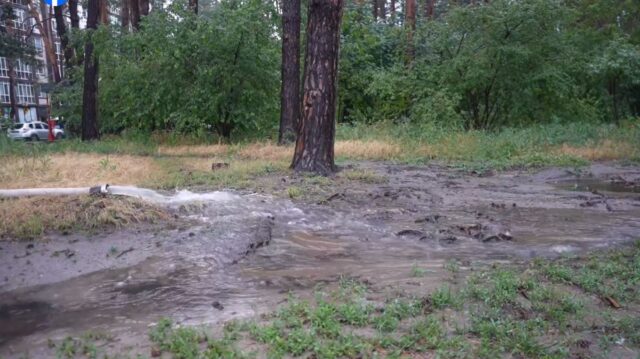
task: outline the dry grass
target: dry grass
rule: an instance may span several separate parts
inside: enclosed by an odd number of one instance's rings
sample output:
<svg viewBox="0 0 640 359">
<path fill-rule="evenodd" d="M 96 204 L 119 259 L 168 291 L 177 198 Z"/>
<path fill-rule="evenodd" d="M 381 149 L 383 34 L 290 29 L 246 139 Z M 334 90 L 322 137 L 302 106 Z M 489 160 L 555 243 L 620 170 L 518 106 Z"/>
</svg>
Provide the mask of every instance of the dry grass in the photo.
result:
<svg viewBox="0 0 640 359">
<path fill-rule="evenodd" d="M 267 142 L 263 142 L 261 143 L 253 143 L 239 148 L 236 154 L 240 158 L 253 160 L 276 161 L 289 161 L 293 158 L 294 146 L 279 146 L 273 143 Z"/>
<path fill-rule="evenodd" d="M 569 155 L 591 161 L 617 160 L 623 158 L 632 158 L 638 151 L 637 147 L 627 142 L 617 141 L 605 140 L 596 145 L 590 145 L 582 147 L 578 147 L 565 144 L 560 147 L 557 151 L 560 154 Z"/>
<path fill-rule="evenodd" d="M 45 155 L 38 157 L 20 157 L 4 158 L 0 172 L 0 188 L 60 187 L 70 187 L 91 186 L 104 183 L 115 184 L 140 184 L 150 181 L 161 174 L 162 170 L 152 158 L 148 157 L 124 155 L 105 155 L 81 153 L 66 153 L 62 154 Z"/>
<path fill-rule="evenodd" d="M 471 153 L 475 152 L 480 145 L 478 138 L 471 133 L 458 133 L 449 137 L 443 138 L 438 143 L 423 144 L 416 149 L 416 155 L 424 158 L 435 159 L 460 160 L 469 158 Z"/>
<path fill-rule="evenodd" d="M 225 144 L 216 144 L 214 145 L 193 145 L 171 146 L 160 146 L 158 149 L 158 154 L 162 155 L 175 156 L 224 156 L 228 154 L 229 150 L 229 146 Z"/>
<path fill-rule="evenodd" d="M 360 140 L 347 140 L 345 141 L 337 141 L 335 144 L 335 153 L 337 157 L 341 157 L 353 159 L 370 160 L 387 160 L 394 159 L 401 155 L 402 151 L 401 146 L 394 143 L 377 140 L 364 141 Z"/>
<path fill-rule="evenodd" d="M 205 186 L 210 188 L 245 187 L 259 176 L 276 171 L 285 172 L 293 155 L 293 146 L 278 146 L 270 141 L 239 145 L 204 145 L 160 147 L 157 156 L 109 155 L 70 152 L 36 156 L 6 156 L 0 165 L 0 188 L 61 187 L 91 186 L 104 183 L 142 186 L 171 189 L 176 187 Z M 464 161 L 505 167 L 533 162 L 563 165 L 560 160 L 570 159 L 591 161 L 636 158 L 640 156 L 638 145 L 628 141 L 603 140 L 596 144 L 541 146 L 520 144 L 520 139 L 507 136 L 496 138 L 476 132 L 461 132 L 442 137 L 431 143 L 377 139 L 337 141 L 335 145 L 336 156 L 341 159 L 364 160 L 414 160 L 435 159 L 447 161 Z M 211 169 L 211 164 L 218 162 L 229 163 L 227 168 Z"/>
<path fill-rule="evenodd" d="M 230 146 L 222 144 L 212 145 L 178 146 L 160 146 L 157 154 L 171 156 L 188 156 L 215 157 L 219 158 L 233 156 L 241 159 L 275 161 L 290 161 L 293 156 L 294 146 L 279 146 L 272 142 L 257 142 L 246 145 L 236 146 Z M 336 156 L 345 158 L 369 160 L 382 160 L 396 158 L 402 153 L 402 147 L 389 141 L 373 140 L 364 141 L 362 140 L 344 140 L 336 142 L 335 147 Z"/>
<path fill-rule="evenodd" d="M 130 198 L 122 197 L 108 197 L 70 196 L 68 197 L 35 197 L 0 200 L 0 239 L 6 240 L 38 238 L 44 234 L 56 232 L 63 233 L 73 230 L 79 230 L 92 231 L 119 228 L 133 224 L 154 223 L 171 218 L 168 212 L 159 207 Z"/>
</svg>

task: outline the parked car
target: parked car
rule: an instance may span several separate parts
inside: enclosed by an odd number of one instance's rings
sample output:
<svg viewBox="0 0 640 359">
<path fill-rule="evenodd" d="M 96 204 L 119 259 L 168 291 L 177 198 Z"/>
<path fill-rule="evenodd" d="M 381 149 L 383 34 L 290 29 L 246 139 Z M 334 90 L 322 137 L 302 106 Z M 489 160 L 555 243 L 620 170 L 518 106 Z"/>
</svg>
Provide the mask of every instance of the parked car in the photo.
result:
<svg viewBox="0 0 640 359">
<path fill-rule="evenodd" d="M 48 124 L 41 122 L 32 122 L 30 123 L 22 123 L 14 124 L 13 127 L 8 130 L 8 137 L 12 139 L 19 140 L 32 140 L 30 141 L 46 140 L 48 139 L 49 129 Z M 54 135 L 57 140 L 64 138 L 65 134 L 63 129 L 57 128 L 57 126 L 53 130 Z"/>
</svg>

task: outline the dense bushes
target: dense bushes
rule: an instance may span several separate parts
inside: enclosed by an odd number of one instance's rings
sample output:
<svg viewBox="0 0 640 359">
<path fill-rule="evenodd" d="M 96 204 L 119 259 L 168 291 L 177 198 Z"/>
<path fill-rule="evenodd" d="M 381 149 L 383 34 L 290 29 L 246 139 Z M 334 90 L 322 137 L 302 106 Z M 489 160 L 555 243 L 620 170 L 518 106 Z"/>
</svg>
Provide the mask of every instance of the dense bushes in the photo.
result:
<svg viewBox="0 0 640 359">
<path fill-rule="evenodd" d="M 338 120 L 347 123 L 399 122 L 448 128 L 484 129 L 544 123 L 617 121 L 640 114 L 640 10 L 630 1 L 588 0 L 497 0 L 472 6 L 459 1 L 457 6 L 444 0 L 439 2 L 435 19 L 418 18 L 418 27 L 410 45 L 400 9 L 385 19 L 373 19 L 370 2 L 347 1 L 343 20 L 339 83 Z M 204 9 L 198 17 L 187 11 L 185 2 L 176 2 L 165 9 L 157 9 L 144 19 L 140 32 L 123 34 L 117 26 L 101 30 L 97 44 L 100 61 L 100 112 L 103 132 L 118 133 L 130 129 L 148 131 L 168 130 L 176 133 L 202 135 L 214 132 L 227 137 L 231 134 L 260 136 L 276 130 L 279 107 L 280 19 L 273 3 L 256 0 L 224 0 Z M 58 92 L 59 113 L 67 118 L 69 130 L 79 121 L 80 80 Z"/>
<path fill-rule="evenodd" d="M 516 125 L 558 121 L 618 120 L 622 118 L 640 115 L 640 79 L 639 20 L 628 17 L 638 11 L 631 3 L 620 2 L 615 10 L 594 14 L 598 1 L 565 2 L 542 0 L 494 0 L 489 4 L 453 7 L 434 20 L 420 19 L 413 45 L 414 59 L 407 65 L 405 55 L 407 34 L 396 27 L 373 21 L 361 21 L 368 13 L 351 8 L 358 16 L 345 16 L 345 42 L 342 55 L 341 93 L 343 121 L 370 121 L 407 119 L 416 122 L 435 122 L 443 125 L 470 128 L 493 128 L 505 125 Z"/>
<path fill-rule="evenodd" d="M 221 2 L 214 11 L 207 12 L 197 19 L 180 1 L 166 9 L 153 11 L 144 21 L 140 32 L 121 34 L 118 28 L 102 29 L 97 45 L 100 67 L 100 105 L 101 125 L 104 132 L 119 132 L 126 129 L 147 131 L 170 130 L 180 133 L 200 134 L 212 131 L 227 137 L 236 129 L 251 130 L 274 127 L 278 118 L 279 66 L 279 41 L 275 34 L 278 18 L 271 4 L 257 0 Z M 71 88 L 60 94 L 66 107 L 61 110 L 71 123 L 78 122 L 81 91 Z"/>
</svg>

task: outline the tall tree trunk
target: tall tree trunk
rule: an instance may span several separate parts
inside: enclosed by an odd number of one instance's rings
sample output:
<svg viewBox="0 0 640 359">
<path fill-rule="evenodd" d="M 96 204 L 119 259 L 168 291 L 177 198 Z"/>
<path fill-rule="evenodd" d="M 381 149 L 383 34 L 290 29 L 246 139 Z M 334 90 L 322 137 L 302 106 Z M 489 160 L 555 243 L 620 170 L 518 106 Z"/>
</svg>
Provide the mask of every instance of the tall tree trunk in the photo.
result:
<svg viewBox="0 0 640 359">
<path fill-rule="evenodd" d="M 54 12 L 56 23 L 56 29 L 61 42 L 64 53 L 65 64 L 65 68 L 68 69 L 72 67 L 74 52 L 73 48 L 69 44 L 69 40 L 63 15 L 63 6 L 54 6 Z"/>
<path fill-rule="evenodd" d="M 372 6 L 373 16 L 376 21 L 378 18 L 378 4 L 377 6 L 378 0 L 372 0 Z"/>
<path fill-rule="evenodd" d="M 425 0 L 425 5 L 424 12 L 425 18 L 429 19 L 433 19 L 434 15 L 434 1 L 436 0 Z"/>
<path fill-rule="evenodd" d="M 130 15 L 129 6 L 129 0 L 121 0 L 121 10 L 120 14 L 121 26 L 124 30 L 128 30 L 129 26 Z"/>
<path fill-rule="evenodd" d="M 19 121 L 18 108 L 17 104 L 16 93 L 16 85 L 17 83 L 16 78 L 15 67 L 14 62 L 15 64 L 15 59 L 7 56 L 6 60 L 8 69 L 9 81 L 10 112 L 10 116 L 17 124 Z"/>
<path fill-rule="evenodd" d="M 300 114 L 300 38 L 301 16 L 301 7 L 300 0 L 283 0 L 282 5 L 282 30 L 283 28 L 282 41 L 281 88 L 281 108 L 278 144 L 286 144 L 295 141 L 296 135 L 296 129 L 298 125 Z"/>
<path fill-rule="evenodd" d="M 150 6 L 149 0 L 139 0 L 139 11 L 141 18 L 142 16 L 146 16 L 149 14 Z"/>
<path fill-rule="evenodd" d="M 390 14 L 392 19 L 395 19 L 396 15 L 396 0 L 391 0 L 390 5 Z"/>
<path fill-rule="evenodd" d="M 198 0 L 189 0 L 189 9 L 191 9 L 197 16 L 198 12 Z M 283 4 L 283 8 L 284 9 L 284 6 Z M 285 11 L 283 10 L 283 12 Z"/>
<path fill-rule="evenodd" d="M 55 39 L 53 34 L 52 21 L 53 15 L 52 11 L 51 6 L 47 6 L 44 1 L 39 1 L 42 25 L 44 29 L 45 34 L 44 41 L 49 43 L 49 56 L 52 69 L 53 78 L 54 82 L 59 83 L 62 79 L 62 70 L 59 63 L 56 51 L 55 43 Z"/>
<path fill-rule="evenodd" d="M 109 23 L 108 1 L 109 0 L 99 0 L 99 22 L 104 25 L 108 25 Z"/>
<path fill-rule="evenodd" d="M 7 54 L 6 60 L 7 62 L 7 70 L 9 77 L 9 115 L 14 122 L 20 122 L 20 117 L 18 117 L 18 101 L 16 101 L 16 81 L 15 60 L 13 54 Z M 7 13 L 7 17 L 3 16 L 2 19 L 6 23 L 5 30 L 7 35 L 12 37 L 16 37 L 16 32 L 13 26 L 13 21 L 15 18 L 15 14 L 8 15 Z M 2 28 L 0 28 L 0 32 L 4 32 Z"/>
<path fill-rule="evenodd" d="M 302 121 L 300 122 L 295 151 L 291 167 L 296 171 L 308 171 L 327 175 L 335 170 L 334 155 L 335 124 L 336 108 L 338 63 L 340 39 L 340 27 L 343 5 L 343 0 L 309 0 L 308 20 L 306 34 L 307 41 L 305 59 L 304 87 Z"/>
<path fill-rule="evenodd" d="M 68 1 L 70 16 L 71 24 L 71 28 L 74 29 L 79 29 L 79 25 L 78 4 L 78 0 L 70 0 Z"/>
<path fill-rule="evenodd" d="M 385 18 L 386 20 L 386 0 L 377 0 L 378 12 L 380 18 L 384 20 Z"/>
<path fill-rule="evenodd" d="M 135 31 L 139 30 L 140 16 L 139 4 L 139 0 L 130 0 L 129 3 L 129 9 L 131 18 L 130 19 L 131 24 L 134 30 Z"/>
<path fill-rule="evenodd" d="M 615 76 L 608 80 L 608 91 L 612 101 L 612 110 L 613 118 L 615 122 L 618 122 L 620 117 L 619 110 L 618 97 L 618 93 L 617 88 L 618 88 L 616 75 Z"/>
<path fill-rule="evenodd" d="M 413 62 L 414 54 L 413 38 L 416 26 L 416 0 L 405 0 L 405 26 L 407 33 L 407 38 L 406 61 L 407 65 L 409 65 Z"/>
<path fill-rule="evenodd" d="M 82 141 L 99 139 L 98 114 L 98 59 L 94 51 L 93 36 L 98 24 L 99 14 L 100 0 L 88 0 L 87 32 L 87 37 L 84 49 L 84 74 L 82 124 Z"/>
<path fill-rule="evenodd" d="M 42 2 L 40 2 L 40 9 L 38 9 L 32 0 L 28 0 L 27 3 L 30 15 L 36 21 L 36 26 L 41 34 L 44 46 L 45 55 L 52 71 L 53 81 L 57 83 L 61 81 L 60 69 L 55 52 L 55 46 L 51 36 L 51 29 L 48 25 L 49 23 L 46 19 L 48 18 L 46 5 Z"/>
</svg>

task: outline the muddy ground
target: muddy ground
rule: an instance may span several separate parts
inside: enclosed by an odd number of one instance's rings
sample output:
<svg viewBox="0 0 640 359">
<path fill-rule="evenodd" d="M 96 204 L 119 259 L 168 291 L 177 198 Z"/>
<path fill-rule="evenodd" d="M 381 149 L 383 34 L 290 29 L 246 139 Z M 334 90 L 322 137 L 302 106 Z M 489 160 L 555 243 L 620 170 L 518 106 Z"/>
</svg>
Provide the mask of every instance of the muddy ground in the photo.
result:
<svg viewBox="0 0 640 359">
<path fill-rule="evenodd" d="M 165 203 L 179 218 L 180 226 L 120 231 L 98 235 L 52 235 L 41 241 L 0 243 L 0 357 L 13 358 L 28 353 L 31 358 L 45 358 L 54 355 L 47 342 L 90 330 L 107 333 L 110 339 L 103 350 L 149 355 L 148 330 L 163 315 L 181 324 L 217 324 L 236 318 L 248 318 L 272 309 L 292 291 L 303 296 L 322 283 L 334 283 L 343 276 L 359 278 L 382 296 L 394 291 L 430 292 L 445 279 L 445 264 L 453 260 L 467 271 L 492 263 L 526 261 L 532 258 L 583 253 L 609 247 L 622 247 L 640 237 L 640 167 L 598 163 L 580 170 L 555 168 L 538 171 L 511 171 L 494 174 L 469 173 L 439 165 L 411 166 L 380 163 L 350 163 L 332 181 L 313 177 L 273 175 L 256 180 L 255 192 L 179 196 Z M 416 264 L 427 274 L 417 280 L 410 273 Z"/>
</svg>

